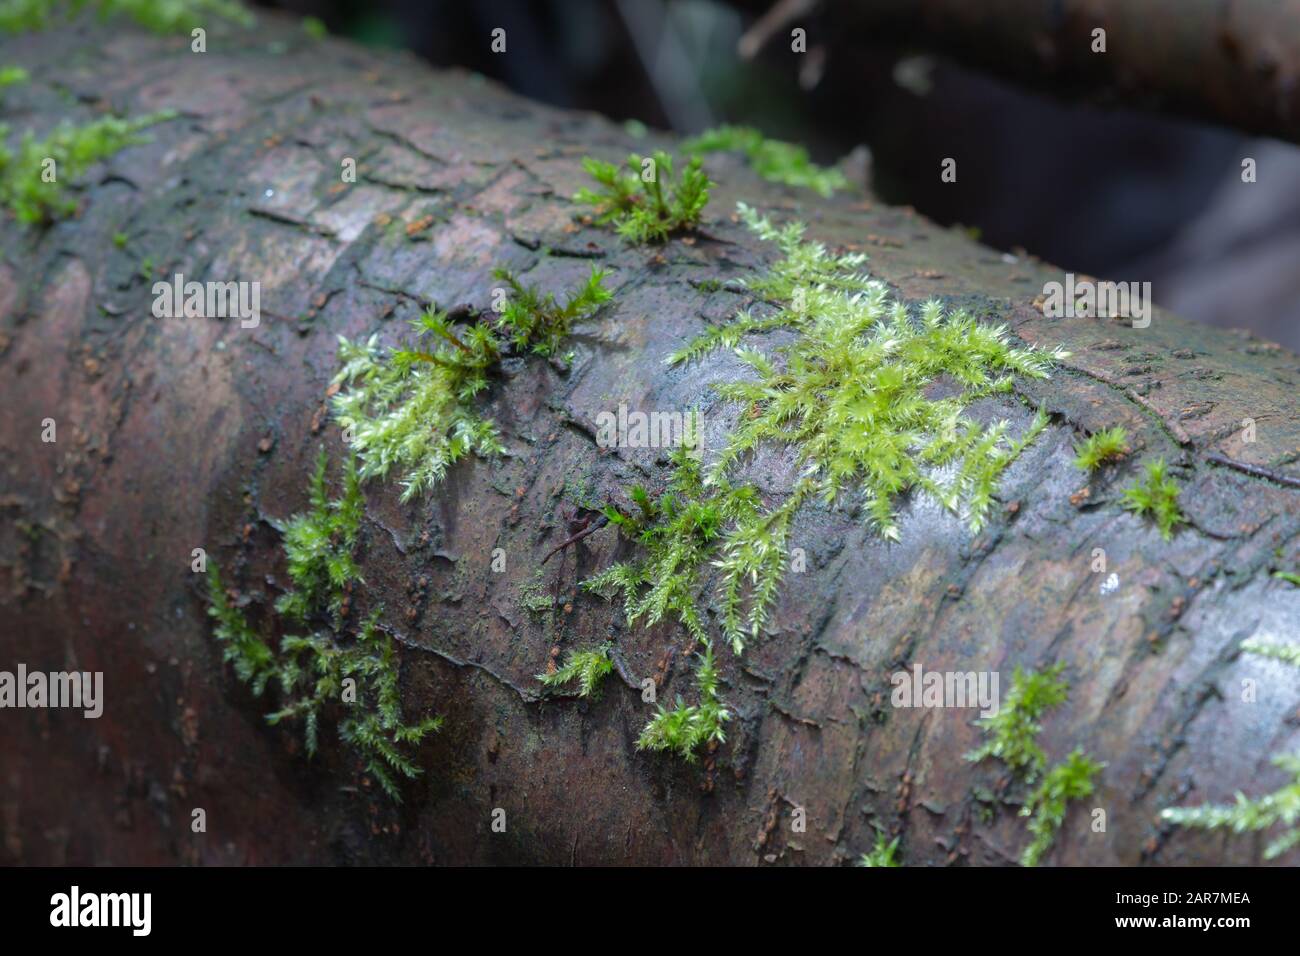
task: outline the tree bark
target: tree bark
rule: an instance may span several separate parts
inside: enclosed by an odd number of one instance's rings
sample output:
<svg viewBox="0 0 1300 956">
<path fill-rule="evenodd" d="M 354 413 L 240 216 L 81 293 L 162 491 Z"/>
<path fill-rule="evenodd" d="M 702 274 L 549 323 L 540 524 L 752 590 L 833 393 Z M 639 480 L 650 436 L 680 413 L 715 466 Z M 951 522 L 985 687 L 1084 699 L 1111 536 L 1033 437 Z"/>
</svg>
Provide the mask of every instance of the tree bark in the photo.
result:
<svg viewBox="0 0 1300 956">
<path fill-rule="evenodd" d="M 1164 108 L 1259 134 L 1300 142 L 1300 2 L 1289 0 L 1006 0 L 995 3 L 972 3 L 965 0 L 845 0 L 827 7 L 833 35 L 891 43 L 906 42 L 947 53 L 963 62 L 1066 95 L 1129 106 Z M 1094 51 L 1094 29 L 1105 30 L 1105 52 Z"/>
<path fill-rule="evenodd" d="M 1053 762 L 1078 745 L 1106 764 L 1095 796 L 1073 805 L 1048 861 L 1060 864 L 1256 862 L 1261 839 L 1165 829 L 1159 809 L 1264 793 L 1284 782 L 1268 758 L 1297 744 L 1295 674 L 1238 651 L 1247 636 L 1293 637 L 1300 592 L 1267 572 L 1297 566 L 1298 490 L 1212 461 L 1212 455 L 1296 475 L 1298 357 L 1248 335 L 1226 335 L 1158 311 L 1146 330 L 1108 319 L 1045 320 L 1032 300 L 1059 272 L 1034 260 L 1008 257 L 861 194 L 826 199 L 759 180 L 734 158 L 710 159 L 717 187 L 696 240 L 638 249 L 573 220 L 583 154 L 616 159 L 645 146 L 605 119 L 542 108 L 461 73 L 433 73 L 407 57 L 307 39 L 295 26 L 265 16 L 256 33 L 210 31 L 207 55 L 177 41 L 91 24 L 3 42 L 0 59 L 28 67 L 33 85 L 5 96 L 10 124 L 40 127 L 108 104 L 131 114 L 174 106 L 183 116 L 111 160 L 86 188 L 79 217 L 41 231 L 5 225 L 0 266 L 3 634 L 0 669 L 104 671 L 106 707 L 98 721 L 54 709 L 0 712 L 0 858 L 19 863 L 444 862 L 836 864 L 871 849 L 877 826 L 900 836 L 906 864 L 1012 864 L 1028 839 L 1001 765 L 962 758 L 982 739 L 972 711 L 891 708 L 890 674 L 909 668 L 999 672 L 1005 694 L 1013 667 L 1066 662 L 1070 700 L 1045 718 L 1040 740 Z M 725 746 L 695 765 L 634 750 L 650 710 L 638 682 L 656 677 L 661 700 L 694 697 L 688 638 L 678 626 L 627 627 L 618 607 L 577 589 L 578 581 L 635 550 L 605 527 L 541 568 L 564 610 L 538 618 L 519 603 L 543 556 L 568 535 L 566 486 L 581 481 L 598 501 L 665 478 L 663 452 L 597 449 L 594 420 L 600 410 L 719 408 L 706 384 L 739 372 L 723 357 L 669 371 L 663 357 L 744 300 L 696 281 L 745 277 L 773 256 L 728 215 L 738 199 L 809 226 L 812 239 L 870 253 L 869 269 L 909 301 L 938 296 L 1009 325 L 1021 340 L 1074 353 L 1048 381 L 1019 386 L 1054 415 L 1052 424 L 1003 479 L 997 518 L 978 536 L 933 508 L 906 503 L 900 544 L 882 543 L 845 512 L 808 509 L 793 531 L 809 570 L 787 576 L 768 632 L 739 658 L 720 649 L 725 696 L 734 713 Z M 338 463 L 344 450 L 325 405 L 339 334 L 397 339 L 423 302 L 489 308 L 493 266 L 509 265 L 550 290 L 573 288 L 594 258 L 614 271 L 615 301 L 580 332 L 568 374 L 540 360 L 511 361 L 483 405 L 505 434 L 507 456 L 459 463 L 435 493 L 402 505 L 395 481 L 369 483 L 362 563 L 367 595 L 400 645 L 406 713 L 445 714 L 445 728 L 420 748 L 425 773 L 398 808 L 360 779 L 346 751 L 332 743 L 312 762 L 222 664 L 205 615 L 204 578 L 191 571 L 192 548 L 204 548 L 261 623 L 286 578 L 272 521 L 304 509 L 310 464 L 323 443 Z M 1090 484 L 1070 463 L 1077 429 L 1128 427 L 1136 457 L 1163 455 L 1176 467 L 1189 524 L 1170 541 L 1117 505 L 1135 461 Z M 196 279 L 261 281 L 263 323 L 151 317 L 151 282 L 178 273 Z M 581 647 L 613 639 L 619 665 L 599 702 L 541 698 L 537 680 L 554 646 Z M 753 479 L 779 495 L 782 463 L 761 458 Z M 1026 406 L 1008 398 L 979 411 L 1025 424 Z M 339 182 L 344 157 L 357 159 L 358 182 Z M 1244 678 L 1258 681 L 1257 703 L 1242 702 Z M 207 832 L 191 832 L 193 809 L 206 810 Z M 57 442 L 40 441 L 45 418 L 57 421 Z M 1256 421 L 1258 441 L 1242 443 L 1244 418 Z M 1093 573 L 1094 549 L 1105 549 L 1106 574 Z M 1093 808 L 1106 810 L 1105 832 L 1093 832 Z"/>
</svg>

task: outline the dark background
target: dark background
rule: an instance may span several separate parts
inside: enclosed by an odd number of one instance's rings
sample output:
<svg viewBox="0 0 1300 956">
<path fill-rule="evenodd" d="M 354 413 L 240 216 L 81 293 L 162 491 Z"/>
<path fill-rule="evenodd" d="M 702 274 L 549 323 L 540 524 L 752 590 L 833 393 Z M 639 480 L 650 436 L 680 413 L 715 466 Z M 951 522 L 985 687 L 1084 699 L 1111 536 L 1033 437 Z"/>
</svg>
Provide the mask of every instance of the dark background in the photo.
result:
<svg viewBox="0 0 1300 956">
<path fill-rule="evenodd" d="M 808 54 L 791 53 L 787 27 L 749 61 L 737 54 L 738 41 L 755 18 L 718 0 L 282 0 L 263 4 L 321 19 L 332 33 L 374 45 L 409 49 L 433 63 L 481 72 L 534 99 L 687 134 L 724 122 L 754 125 L 768 135 L 800 142 L 827 164 L 864 144 L 869 150 L 871 186 L 885 201 L 911 205 L 940 223 L 964 225 L 995 249 L 1028 251 L 1073 272 L 1123 281 L 1151 281 L 1155 302 L 1204 323 L 1246 328 L 1300 351 L 1300 150 L 1287 144 L 1158 114 L 1069 103 L 987 77 L 917 49 L 881 48 L 835 31 L 816 11 L 796 22 L 807 30 Z M 507 30 L 508 53 L 492 54 L 489 35 L 496 26 Z M 958 183 L 940 182 L 940 159 L 958 159 Z M 1258 182 L 1241 183 L 1241 159 L 1257 160 Z"/>
</svg>

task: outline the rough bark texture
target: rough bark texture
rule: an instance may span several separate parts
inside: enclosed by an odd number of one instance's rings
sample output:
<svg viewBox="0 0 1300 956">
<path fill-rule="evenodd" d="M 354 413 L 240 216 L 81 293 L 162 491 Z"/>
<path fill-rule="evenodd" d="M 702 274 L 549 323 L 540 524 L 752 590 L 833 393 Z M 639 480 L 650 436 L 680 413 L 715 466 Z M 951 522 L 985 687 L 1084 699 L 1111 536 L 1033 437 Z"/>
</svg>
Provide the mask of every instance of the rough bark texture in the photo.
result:
<svg viewBox="0 0 1300 956">
<path fill-rule="evenodd" d="M 1265 572 L 1296 565 L 1299 491 L 1210 463 L 1211 453 L 1295 472 L 1297 356 L 1248 336 L 1223 335 L 1159 312 L 1145 331 L 1107 319 L 1044 320 L 1031 301 L 1055 270 L 993 252 L 904 210 L 855 195 L 828 200 L 763 182 L 724 157 L 711 166 L 717 186 L 703 235 L 648 251 L 572 221 L 582 154 L 619 158 L 637 145 L 612 122 L 540 108 L 463 74 L 434 74 L 407 58 L 312 40 L 271 18 L 252 34 L 210 35 L 207 55 L 191 55 L 187 42 L 89 26 L 4 42 L 0 59 L 29 67 L 34 85 L 6 98 L 10 123 L 40 127 L 107 103 L 132 113 L 173 106 L 184 113 L 95 176 L 78 218 L 39 232 L 5 225 L 0 268 L 3 635 L 0 666 L 105 671 L 107 706 L 98 722 L 53 709 L 0 713 L 0 857 L 26 863 L 508 862 L 840 863 L 871 847 L 877 824 L 900 835 L 906 863 L 1010 864 L 1028 839 L 1012 807 L 985 814 L 973 791 L 1006 782 L 1000 765 L 962 759 L 981 739 L 970 712 L 892 709 L 888 675 L 901 668 L 1002 672 L 1066 661 L 1070 701 L 1047 718 L 1041 740 L 1053 761 L 1077 745 L 1107 763 L 1095 797 L 1073 808 L 1049 860 L 1064 865 L 1257 861 L 1261 840 L 1162 829 L 1159 808 L 1264 792 L 1283 782 L 1268 758 L 1297 744 L 1295 674 L 1238 651 L 1246 636 L 1293 637 L 1300 593 Z M 740 658 L 721 653 L 726 695 L 737 716 L 719 753 L 695 766 L 633 749 L 650 709 L 631 684 L 656 675 L 663 696 L 694 696 L 681 628 L 627 629 L 616 606 L 576 590 L 576 581 L 632 550 L 608 527 L 546 566 L 546 584 L 571 602 L 554 620 L 529 615 L 519 600 L 541 557 L 567 534 L 565 483 L 585 480 L 597 499 L 665 476 L 656 450 L 598 454 L 592 421 L 600 409 L 704 407 L 718 417 L 706 383 L 739 372 L 726 357 L 668 371 L 662 357 L 744 300 L 691 282 L 744 276 L 772 255 L 728 217 L 738 198 L 810 224 L 811 237 L 871 254 L 870 269 L 910 300 L 938 295 L 1010 324 L 1023 341 L 1074 351 L 1057 375 L 1024 391 L 1053 412 L 1053 424 L 1005 477 L 997 519 L 978 537 L 930 506 L 906 504 L 901 545 L 885 545 L 843 512 L 808 511 L 791 542 L 808 550 L 809 571 L 787 577 L 769 632 Z M 313 764 L 219 663 L 190 549 L 204 546 L 260 619 L 286 579 L 269 521 L 304 508 L 306 474 L 320 444 L 343 450 L 323 405 L 339 334 L 398 336 L 421 301 L 488 307 L 493 265 L 508 264 L 550 288 L 572 287 L 594 257 L 615 270 L 616 301 L 580 334 L 569 375 L 539 360 L 513 362 L 485 402 L 505 432 L 509 456 L 459 464 L 436 494 L 403 506 L 394 483 L 369 483 L 363 574 L 402 650 L 407 713 L 444 713 L 447 725 L 419 753 L 427 772 L 399 808 L 361 785 L 345 750 L 331 744 Z M 1116 503 L 1135 466 L 1071 499 L 1087 482 L 1070 463 L 1075 428 L 1128 427 L 1137 449 L 1177 463 L 1190 524 L 1169 543 Z M 153 319 L 144 259 L 157 277 L 261 280 L 265 316 L 255 331 L 226 320 Z M 553 646 L 578 647 L 612 637 L 622 666 L 599 703 L 539 699 L 536 680 Z M 788 466 L 764 457 L 751 474 L 773 496 L 788 485 Z M 1101 547 L 1121 586 L 1104 597 L 1089 563 Z M 979 410 L 1025 423 L 1025 404 L 1007 400 Z M 339 184 L 342 157 L 358 158 L 359 182 Z M 1260 681 L 1259 702 L 1240 702 L 1245 677 Z M 1106 832 L 1090 832 L 1091 807 L 1108 810 Z M 1240 443 L 1243 418 L 1258 422 L 1258 443 Z M 207 810 L 207 833 L 190 832 L 193 807 Z M 39 441 L 44 418 L 58 420 L 57 443 Z M 492 808 L 506 809 L 507 832 L 491 832 Z M 505 549 L 507 571 L 490 572 L 492 548 Z M 791 829 L 793 807 L 806 809 L 806 833 Z"/>
<path fill-rule="evenodd" d="M 965 0 L 842 0 L 827 7 L 834 34 L 889 42 L 906 41 L 945 52 L 963 61 L 1042 88 L 1053 85 L 1063 93 L 1131 106 L 1144 105 L 1166 108 L 1253 132 L 1300 142 L 1300 3 L 1295 0 L 1004 0 L 976 3 Z M 1092 30 L 1106 29 L 1106 53 L 1094 53 Z"/>
</svg>

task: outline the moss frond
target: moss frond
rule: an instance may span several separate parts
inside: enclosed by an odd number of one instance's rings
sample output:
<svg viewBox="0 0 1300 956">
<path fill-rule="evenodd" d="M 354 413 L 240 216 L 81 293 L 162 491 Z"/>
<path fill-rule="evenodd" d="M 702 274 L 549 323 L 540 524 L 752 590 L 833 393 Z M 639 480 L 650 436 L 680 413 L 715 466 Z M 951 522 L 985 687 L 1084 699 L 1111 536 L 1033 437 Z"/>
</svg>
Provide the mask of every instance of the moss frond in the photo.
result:
<svg viewBox="0 0 1300 956">
<path fill-rule="evenodd" d="M 584 285 L 568 297 L 563 305 L 559 304 L 552 293 L 543 293 L 533 286 L 524 286 L 509 270 L 502 268 L 494 270 L 493 276 L 507 284 L 512 292 L 498 320 L 498 326 L 511 340 L 517 352 L 529 351 L 544 356 L 554 355 L 574 324 L 590 317 L 612 298 L 612 293 L 602 284 L 612 273 L 594 266 Z"/>
<path fill-rule="evenodd" d="M 1292 776 L 1291 782 L 1271 793 L 1252 799 L 1238 792 L 1232 805 L 1211 805 L 1193 808 L 1167 808 L 1161 811 L 1161 819 L 1172 824 L 1201 829 L 1230 829 L 1233 833 L 1261 832 L 1280 824 L 1287 828 L 1267 845 L 1264 853 L 1265 859 L 1274 859 L 1300 844 L 1300 753 L 1276 756 L 1271 762 Z"/>
<path fill-rule="evenodd" d="M 576 202 L 592 206 L 594 219 L 599 224 L 611 224 L 624 239 L 636 244 L 664 242 L 670 235 L 697 226 L 709 198 L 710 182 L 698 157 L 691 158 L 676 177 L 672 157 L 664 151 L 657 151 L 651 156 L 630 155 L 624 167 L 587 157 L 582 160 L 583 167 L 596 183 L 598 188 L 583 187 L 573 196 Z"/>
<path fill-rule="evenodd" d="M 1104 463 L 1122 458 L 1129 453 L 1127 430 L 1120 425 L 1094 433 L 1075 447 L 1076 456 L 1074 462 L 1079 469 L 1090 472 L 1098 469 Z"/>
<path fill-rule="evenodd" d="M 63 121 L 43 139 L 37 140 L 29 130 L 24 134 L 15 151 L 4 145 L 9 129 L 0 123 L 0 202 L 18 221 L 30 224 L 48 222 L 74 214 L 77 207 L 77 198 L 68 191 L 68 185 L 81 178 L 90 167 L 129 146 L 147 142 L 149 137 L 140 136 L 140 131 L 152 125 L 174 118 L 176 112 L 168 110 L 129 120 L 115 117 L 105 117 L 80 126 Z M 53 160 L 55 179 L 46 183 L 43 178 L 47 160 Z"/>
<path fill-rule="evenodd" d="M 1300 667 L 1300 644 L 1282 645 L 1274 644 L 1255 638 L 1250 638 L 1242 642 L 1241 650 L 1267 658 L 1278 660 L 1296 667 Z"/>
<path fill-rule="evenodd" d="M 1167 808 L 1161 811 L 1161 819 L 1172 824 L 1201 829 L 1230 829 L 1233 833 L 1262 832 L 1280 824 L 1286 828 L 1265 848 L 1264 859 L 1274 859 L 1300 844 L 1300 753 L 1276 755 L 1271 762 L 1292 776 L 1291 781 L 1271 793 L 1251 799 L 1238 790 L 1232 805 L 1210 805 L 1194 808 Z M 1278 645 L 1252 638 L 1242 642 L 1242 650 L 1300 667 L 1300 647 L 1293 645 Z"/>
<path fill-rule="evenodd" d="M 829 197 L 837 190 L 845 189 L 850 184 L 838 169 L 822 167 L 812 163 L 805 148 L 796 144 L 764 137 L 757 129 L 745 126 L 722 125 L 709 130 L 682 143 L 681 148 L 687 155 L 722 151 L 743 153 L 754 171 L 763 179 L 788 185 L 810 188 L 824 197 Z"/>
<path fill-rule="evenodd" d="M 1026 671 L 1017 666 L 1013 674 L 1012 686 L 996 714 L 978 720 L 977 725 L 983 728 L 987 742 L 966 755 L 967 761 L 976 762 L 991 757 L 999 760 L 1031 782 L 1036 779 L 1047 759 L 1036 739 L 1042 728 L 1039 721 L 1043 714 L 1065 702 L 1068 696 L 1068 683 L 1060 677 L 1065 664 L 1059 663 L 1042 671 Z"/>
<path fill-rule="evenodd" d="M 1010 391 L 1016 376 L 1043 378 L 1062 353 L 1012 346 L 1005 326 L 986 326 L 962 311 L 946 313 L 938 301 L 926 302 L 913 317 L 902 304 L 890 300 L 886 286 L 862 273 L 863 255 L 832 255 L 822 243 L 805 241 L 799 223 L 778 227 L 742 203 L 738 214 L 754 233 L 780 247 L 782 259 L 743 286 L 775 310 L 764 317 L 741 311 L 731 323 L 712 328 L 669 358 L 670 365 L 698 359 L 716 349 L 728 346 L 753 375 L 714 387 L 721 397 L 746 409 L 705 476 L 707 486 L 722 486 L 731 472 L 763 445 L 791 446 L 803 474 L 783 504 L 742 515 L 726 529 L 718 565 L 723 569 L 724 633 L 737 649 L 759 632 L 778 587 L 790 525 L 797 507 L 814 498 L 832 506 L 851 492 L 864 504 L 867 519 L 882 537 L 897 541 L 896 501 L 909 491 L 928 494 L 978 532 L 986 522 L 1000 476 L 1048 423 L 1041 409 L 1023 434 L 1014 438 L 1006 421 L 985 427 L 962 414 L 977 399 Z M 768 352 L 740 344 L 743 336 L 779 328 L 794 332 L 794 341 Z M 953 382 L 958 391 L 938 400 L 929 396 L 929 388 L 940 378 Z"/>
<path fill-rule="evenodd" d="M 584 285 L 559 305 L 553 295 L 522 285 L 508 272 L 497 273 L 516 293 L 495 323 L 484 317 L 469 325 L 455 325 L 444 312 L 429 309 L 412 323 L 415 339 L 405 346 L 383 350 L 374 335 L 362 343 L 339 337 L 340 368 L 334 384 L 344 386 L 332 399 L 335 418 L 351 434 L 352 444 L 361 460 L 360 479 L 386 476 L 395 466 L 402 474 L 404 502 L 440 483 L 449 467 L 467 455 L 492 456 L 504 451 L 495 422 L 475 412 L 471 401 L 489 386 L 489 374 L 511 350 L 552 354 L 574 323 L 588 317 L 612 296 L 603 283 L 610 273 L 595 267 Z"/>
<path fill-rule="evenodd" d="M 857 865 L 861 867 L 901 867 L 897 854 L 900 839 L 897 837 L 888 841 L 883 833 L 877 833 L 876 843 L 871 851 L 860 856 Z"/>
<path fill-rule="evenodd" d="M 679 696 L 671 710 L 660 706 L 656 714 L 643 730 L 637 741 L 637 750 L 666 751 L 673 752 L 688 762 L 694 762 L 697 758 L 696 750 L 701 745 L 713 741 L 721 744 L 725 740 L 723 725 L 731 716 L 721 699 L 712 648 L 706 644 L 697 669 L 696 680 L 699 697 L 699 704 L 686 705 Z"/>
<path fill-rule="evenodd" d="M 328 461 L 323 449 L 308 485 L 309 509 L 283 523 L 281 530 L 292 587 L 276 602 L 277 625 L 285 631 L 277 653 L 250 628 L 241 612 L 231 606 L 216 566 L 208 569 L 209 614 L 214 620 L 214 635 L 223 646 L 223 658 L 234 665 L 236 676 L 260 696 L 269 683 L 278 688 L 280 707 L 266 715 L 268 723 L 301 722 L 308 757 L 318 752 L 321 719 L 335 719 L 339 739 L 354 750 L 365 769 L 391 798 L 400 803 L 397 779 L 418 777 L 422 771 L 414 764 L 410 751 L 443 724 L 441 717 L 425 717 L 411 724 L 402 717 L 397 654 L 392 639 L 379 631 L 377 608 L 354 627 L 345 608 L 352 596 L 351 585 L 361 580 L 354 557 L 364 506 L 358 472 L 350 461 L 345 465 L 340 495 L 330 498 L 327 480 Z M 355 698 L 347 697 L 349 679 L 355 683 Z"/>
<path fill-rule="evenodd" d="M 600 693 L 600 686 L 605 676 L 612 672 L 614 666 L 610 656 L 612 644 L 608 642 L 592 649 L 570 651 L 562 667 L 551 673 L 538 674 L 536 678 L 548 687 L 557 687 L 578 680 L 578 693 L 579 697 L 599 699 Z"/>
<path fill-rule="evenodd" d="M 645 627 L 654 626 L 671 613 L 702 643 L 710 639 L 695 600 L 702 585 L 702 573 L 713 557 L 723 525 L 756 511 L 756 497 L 748 487 L 734 489 L 724 483 L 706 491 L 698 460 L 686 449 L 677 449 L 672 456 L 674 468 L 665 492 L 654 500 L 643 488 L 635 487 L 629 493 L 636 510 L 625 513 L 611 505 L 604 512 L 626 537 L 641 544 L 644 554 L 638 559 L 619 563 L 583 582 L 583 587 L 609 597 L 621 593 L 629 625 L 643 619 Z"/>
<path fill-rule="evenodd" d="M 1060 678 L 1065 664 L 1059 663 L 1042 671 L 1026 671 L 1017 666 L 1013 674 L 1012 686 L 996 714 L 976 721 L 985 733 L 986 743 L 965 755 L 967 760 L 975 762 L 988 758 L 999 759 L 1024 784 L 1038 784 L 1030 792 L 1019 814 L 1031 818 L 1027 827 L 1033 839 L 1022 853 L 1021 862 L 1023 866 L 1036 866 L 1049 850 L 1064 819 L 1069 800 L 1085 797 L 1093 792 L 1093 779 L 1105 765 L 1093 761 L 1077 748 L 1063 761 L 1045 772 L 1046 756 L 1036 739 L 1041 730 L 1040 718 L 1048 711 L 1060 706 L 1068 698 L 1068 684 Z"/>
<path fill-rule="evenodd" d="M 1124 491 L 1123 507 L 1138 515 L 1151 517 L 1165 540 L 1170 540 L 1177 525 L 1186 522 L 1178 501 L 1179 491 L 1176 482 L 1167 475 L 1167 466 L 1162 458 L 1146 465 L 1145 478 Z"/>
<path fill-rule="evenodd" d="M 1030 817 L 1027 827 L 1033 838 L 1022 854 L 1020 862 L 1025 867 L 1036 867 L 1052 845 L 1056 835 L 1064 821 L 1069 801 L 1090 796 L 1094 791 L 1094 778 L 1106 766 L 1090 759 L 1077 747 L 1063 762 L 1052 767 L 1033 791 L 1020 811 L 1020 815 Z"/>
<path fill-rule="evenodd" d="M 214 564 L 207 573 L 209 605 L 207 610 L 214 623 L 213 634 L 222 646 L 223 661 L 232 664 L 238 678 L 249 685 L 255 697 L 262 694 L 268 682 L 276 674 L 274 653 L 249 625 L 243 613 L 231 605 L 218 569 Z"/>
</svg>

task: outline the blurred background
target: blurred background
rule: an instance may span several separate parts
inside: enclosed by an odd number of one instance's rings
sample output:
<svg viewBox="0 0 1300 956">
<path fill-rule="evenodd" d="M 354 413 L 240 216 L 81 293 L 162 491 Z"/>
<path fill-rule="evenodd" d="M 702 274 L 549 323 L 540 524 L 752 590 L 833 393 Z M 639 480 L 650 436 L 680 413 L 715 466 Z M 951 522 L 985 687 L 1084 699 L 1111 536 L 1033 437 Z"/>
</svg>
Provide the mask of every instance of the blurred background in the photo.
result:
<svg viewBox="0 0 1300 956">
<path fill-rule="evenodd" d="M 1027 250 L 1069 271 L 1122 281 L 1151 281 L 1156 303 L 1207 324 L 1244 328 L 1300 351 L 1300 149 L 1277 140 L 1252 137 L 1224 127 L 1108 103 L 1103 109 L 1037 92 L 1034 83 L 1010 84 L 913 44 L 870 43 L 871 32 L 840 30 L 815 0 L 759 3 L 683 0 L 275 0 L 261 5 L 316 17 L 334 34 L 375 46 L 408 49 L 438 66 L 456 66 L 484 74 L 533 99 L 691 135 L 721 122 L 752 125 L 768 136 L 804 144 L 818 161 L 830 165 L 862 145 L 870 152 L 870 186 L 886 202 L 910 205 L 939 223 L 963 226 L 987 244 L 1005 251 Z M 495 27 L 507 29 L 508 55 L 492 54 L 488 40 Z M 958 183 L 940 183 L 939 161 L 958 157 Z M 807 53 L 791 53 L 790 28 L 807 30 Z M 1257 163 L 1257 182 L 1242 183 L 1242 158 Z"/>
</svg>

